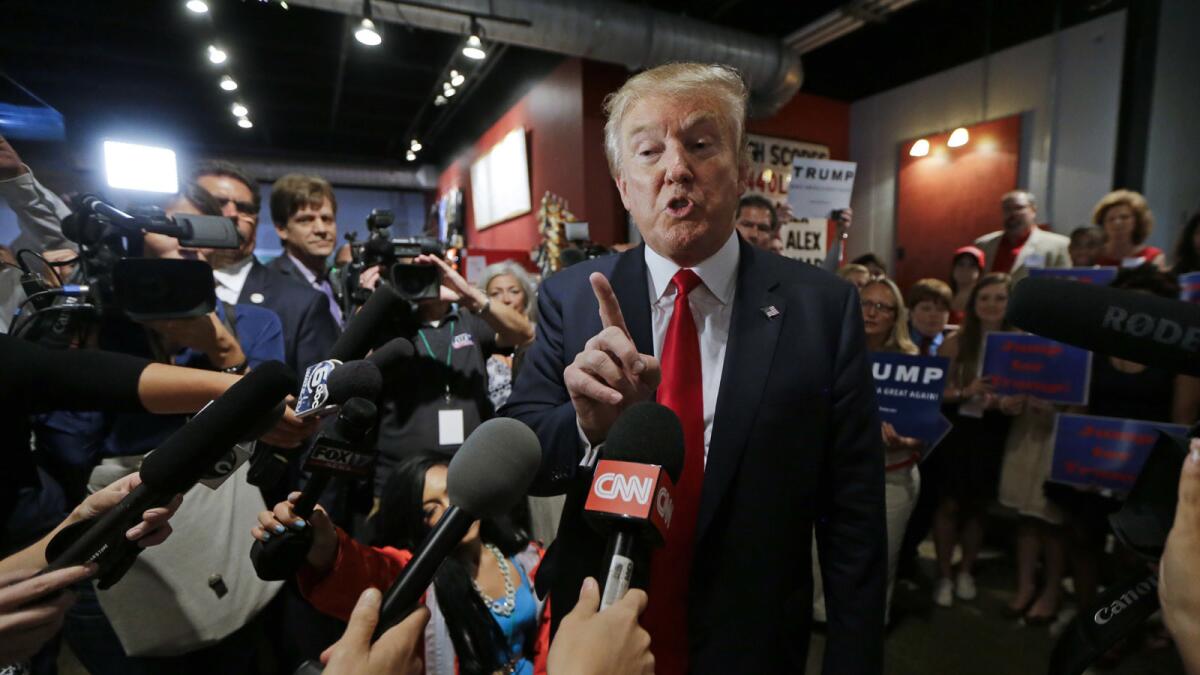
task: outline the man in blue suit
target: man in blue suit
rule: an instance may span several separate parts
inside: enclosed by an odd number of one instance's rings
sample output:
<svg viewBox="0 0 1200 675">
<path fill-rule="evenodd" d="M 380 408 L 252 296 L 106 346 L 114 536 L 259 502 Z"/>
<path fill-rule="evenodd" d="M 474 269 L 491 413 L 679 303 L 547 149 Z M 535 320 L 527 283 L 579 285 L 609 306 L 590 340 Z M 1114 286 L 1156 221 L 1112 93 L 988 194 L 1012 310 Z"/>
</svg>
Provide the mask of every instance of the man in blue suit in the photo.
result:
<svg viewBox="0 0 1200 675">
<path fill-rule="evenodd" d="M 886 549 L 883 451 L 858 297 L 852 286 L 823 271 L 752 247 L 735 234 L 734 214 L 750 175 L 744 156 L 746 89 L 737 73 L 723 66 L 672 63 L 637 75 L 606 100 L 606 150 L 615 183 L 646 244 L 633 250 L 570 267 L 545 281 L 540 292 L 538 332 L 504 413 L 528 423 L 542 440 L 543 462 L 532 491 L 535 495 L 568 494 L 560 531 L 537 579 L 550 592 L 555 624 L 572 608 L 584 576 L 602 578 L 605 543 L 580 517 L 596 457 L 615 418 L 633 402 L 656 399 L 676 412 L 684 428 L 685 456 L 668 541 L 650 557 L 646 625 L 659 674 L 804 672 L 812 608 L 811 541 L 816 527 L 828 612 L 825 674 L 882 673 Z"/>
<path fill-rule="evenodd" d="M 303 283 L 272 270 L 258 262 L 253 255 L 255 245 L 261 199 L 253 181 L 237 166 L 225 161 L 207 161 L 198 165 L 194 172 L 195 180 L 221 203 L 223 215 L 233 219 L 238 229 L 241 246 L 235 250 L 214 252 L 209 261 L 214 268 L 217 296 L 226 302 L 258 305 L 274 311 L 280 318 L 283 326 L 286 363 L 300 374 L 311 364 L 326 358 L 340 331 L 324 296 Z"/>
</svg>

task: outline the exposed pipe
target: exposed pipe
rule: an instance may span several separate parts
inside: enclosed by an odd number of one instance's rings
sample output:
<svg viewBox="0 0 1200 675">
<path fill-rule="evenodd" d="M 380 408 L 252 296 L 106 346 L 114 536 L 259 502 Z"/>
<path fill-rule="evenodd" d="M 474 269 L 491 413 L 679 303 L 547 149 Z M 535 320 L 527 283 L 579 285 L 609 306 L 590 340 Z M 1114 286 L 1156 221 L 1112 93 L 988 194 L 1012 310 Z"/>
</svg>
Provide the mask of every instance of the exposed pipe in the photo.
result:
<svg viewBox="0 0 1200 675">
<path fill-rule="evenodd" d="M 777 40 L 695 19 L 623 2 L 595 0 L 440 0 L 415 6 L 381 0 L 371 0 L 376 21 L 403 23 L 424 29 L 466 35 L 470 16 L 479 17 L 485 39 L 640 69 L 674 61 L 696 61 L 728 64 L 740 70 L 751 92 L 751 115 L 770 116 L 794 96 L 803 81 L 803 72 L 798 53 Z M 358 0 L 291 0 L 291 4 L 356 16 L 362 9 Z M 486 19 L 488 15 L 529 22 L 528 26 L 507 21 Z M 914 0 L 872 0 L 887 2 L 908 2 Z M 429 8 L 433 3 L 445 9 Z"/>
<path fill-rule="evenodd" d="M 783 43 L 802 55 L 814 50 L 860 28 L 869 22 L 882 21 L 885 16 L 918 0 L 856 0 L 826 14 L 785 37 Z"/>
</svg>

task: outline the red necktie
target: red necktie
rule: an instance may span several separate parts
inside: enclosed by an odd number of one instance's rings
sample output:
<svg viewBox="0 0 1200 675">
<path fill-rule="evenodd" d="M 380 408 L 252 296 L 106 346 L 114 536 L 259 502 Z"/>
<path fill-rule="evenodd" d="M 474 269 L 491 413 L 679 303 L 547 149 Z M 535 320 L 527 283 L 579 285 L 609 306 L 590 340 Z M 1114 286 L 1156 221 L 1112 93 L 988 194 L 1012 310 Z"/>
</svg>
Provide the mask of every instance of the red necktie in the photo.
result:
<svg viewBox="0 0 1200 675">
<path fill-rule="evenodd" d="M 651 636 L 658 675 L 682 675 L 688 671 L 687 599 L 695 531 L 704 473 L 704 413 L 701 360 L 698 333 L 688 300 L 689 293 L 703 282 L 691 269 L 680 269 L 672 279 L 676 292 L 673 313 L 668 326 L 661 353 L 662 380 L 658 389 L 657 400 L 676 413 L 682 424 L 685 443 L 685 458 L 682 473 L 676 489 L 674 514 L 665 545 L 652 553 L 648 607 L 642 617 L 642 623 Z"/>
</svg>

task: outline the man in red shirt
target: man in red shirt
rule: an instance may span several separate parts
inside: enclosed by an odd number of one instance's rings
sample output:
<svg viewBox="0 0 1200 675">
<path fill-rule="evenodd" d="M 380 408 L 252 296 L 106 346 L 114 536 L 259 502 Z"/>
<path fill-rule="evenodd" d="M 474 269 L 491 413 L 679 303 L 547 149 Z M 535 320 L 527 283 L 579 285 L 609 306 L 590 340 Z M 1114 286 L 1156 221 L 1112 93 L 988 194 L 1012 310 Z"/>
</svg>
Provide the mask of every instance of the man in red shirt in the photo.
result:
<svg viewBox="0 0 1200 675">
<path fill-rule="evenodd" d="M 1005 272 L 1022 278 L 1025 268 L 1052 268 L 1071 267 L 1071 260 L 1068 252 L 1069 238 L 1039 228 L 1036 221 L 1037 209 L 1034 196 L 1029 191 L 1017 190 L 1004 194 L 1001 205 L 1004 215 L 1003 230 L 987 234 L 975 241 L 975 246 L 984 251 L 986 260 L 991 263 L 986 272 Z"/>
</svg>

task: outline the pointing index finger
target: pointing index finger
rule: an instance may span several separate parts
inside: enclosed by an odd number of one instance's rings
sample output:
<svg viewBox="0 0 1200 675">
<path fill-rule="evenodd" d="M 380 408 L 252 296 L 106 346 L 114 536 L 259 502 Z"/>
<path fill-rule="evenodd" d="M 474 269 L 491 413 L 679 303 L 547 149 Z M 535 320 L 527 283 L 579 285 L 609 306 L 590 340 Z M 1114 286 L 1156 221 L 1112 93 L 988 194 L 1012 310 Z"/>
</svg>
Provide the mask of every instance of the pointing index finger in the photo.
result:
<svg viewBox="0 0 1200 675">
<path fill-rule="evenodd" d="M 627 335 L 629 334 L 621 309 L 615 294 L 607 278 L 599 272 L 594 272 L 588 277 L 599 305 L 599 312 L 603 327 L 617 327 Z"/>
</svg>

